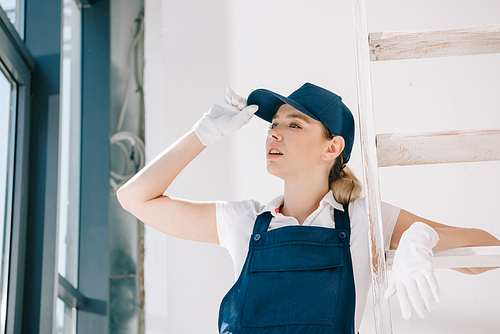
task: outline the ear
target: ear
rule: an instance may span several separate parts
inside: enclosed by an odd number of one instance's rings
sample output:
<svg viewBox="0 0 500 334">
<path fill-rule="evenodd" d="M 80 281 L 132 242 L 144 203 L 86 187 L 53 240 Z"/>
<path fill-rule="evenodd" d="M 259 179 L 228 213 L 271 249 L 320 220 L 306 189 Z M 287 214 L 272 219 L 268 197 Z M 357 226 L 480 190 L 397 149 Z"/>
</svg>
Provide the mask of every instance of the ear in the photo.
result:
<svg viewBox="0 0 500 334">
<path fill-rule="evenodd" d="M 335 159 L 340 155 L 343 150 L 345 146 L 345 142 L 343 137 L 341 136 L 333 136 L 335 137 L 330 140 L 329 140 L 325 149 L 321 157 L 324 161 L 330 161 Z"/>
</svg>

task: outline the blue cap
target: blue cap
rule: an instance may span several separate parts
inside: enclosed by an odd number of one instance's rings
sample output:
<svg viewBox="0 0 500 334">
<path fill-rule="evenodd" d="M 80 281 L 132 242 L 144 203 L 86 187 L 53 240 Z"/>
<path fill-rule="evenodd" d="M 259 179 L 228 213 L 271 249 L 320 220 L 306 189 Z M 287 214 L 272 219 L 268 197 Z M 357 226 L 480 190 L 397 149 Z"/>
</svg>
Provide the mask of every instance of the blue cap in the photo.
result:
<svg viewBox="0 0 500 334">
<path fill-rule="evenodd" d="M 354 140 L 354 119 L 352 113 L 342 102 L 341 97 L 325 89 L 310 83 L 306 83 L 287 97 L 282 96 L 266 89 L 259 89 L 255 90 L 248 96 L 247 105 L 255 104 L 260 107 L 255 114 L 266 121 L 271 122 L 279 107 L 285 103 L 300 111 L 310 117 L 324 124 L 330 130 L 333 135 L 342 136 L 345 141 L 344 155 L 346 164 L 349 160 Z"/>
</svg>

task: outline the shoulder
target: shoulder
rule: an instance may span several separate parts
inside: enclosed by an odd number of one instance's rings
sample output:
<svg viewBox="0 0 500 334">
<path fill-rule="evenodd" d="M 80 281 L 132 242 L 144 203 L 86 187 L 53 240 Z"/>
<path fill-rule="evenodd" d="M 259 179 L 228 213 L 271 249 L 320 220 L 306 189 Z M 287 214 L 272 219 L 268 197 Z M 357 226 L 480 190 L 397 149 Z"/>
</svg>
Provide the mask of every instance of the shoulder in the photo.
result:
<svg viewBox="0 0 500 334">
<path fill-rule="evenodd" d="M 382 219 L 384 240 L 385 248 L 388 249 L 392 235 L 395 226 L 401 210 L 400 208 L 390 204 L 382 201 L 381 204 L 381 215 Z M 367 225 L 366 202 L 364 198 L 361 198 L 349 204 L 349 214 L 352 224 L 353 228 L 361 229 L 364 233 L 368 233 Z"/>
<path fill-rule="evenodd" d="M 364 197 L 360 197 L 362 198 L 359 198 L 353 202 L 349 203 L 348 209 L 350 214 L 351 214 L 354 212 L 358 213 L 359 212 L 365 212 L 365 201 Z"/>
<path fill-rule="evenodd" d="M 381 203 L 381 211 L 382 219 L 385 223 L 397 219 L 401 209 L 400 208 L 383 201 Z M 349 213 L 351 217 L 363 216 L 366 217 L 366 202 L 364 197 L 362 197 L 353 202 L 349 203 Z"/>
<path fill-rule="evenodd" d="M 348 210 L 350 219 L 352 223 L 361 222 L 366 222 L 366 214 L 365 199 L 363 198 L 359 198 L 353 202 L 349 203 Z"/>
<path fill-rule="evenodd" d="M 254 217 L 263 210 L 263 206 L 259 202 L 255 200 L 249 199 L 250 200 L 234 201 L 217 201 L 216 204 L 217 215 L 221 215 L 223 217 L 229 217 L 238 216 L 238 217 L 245 216 L 249 216 Z"/>
<path fill-rule="evenodd" d="M 264 206 L 260 204 L 260 202 L 253 200 L 245 200 L 241 201 L 216 201 L 216 213 L 217 227 L 220 245 L 227 248 L 230 248 L 231 240 L 235 240 L 234 235 L 250 235 L 253 227 L 254 222 L 258 214 L 263 210 Z"/>
</svg>

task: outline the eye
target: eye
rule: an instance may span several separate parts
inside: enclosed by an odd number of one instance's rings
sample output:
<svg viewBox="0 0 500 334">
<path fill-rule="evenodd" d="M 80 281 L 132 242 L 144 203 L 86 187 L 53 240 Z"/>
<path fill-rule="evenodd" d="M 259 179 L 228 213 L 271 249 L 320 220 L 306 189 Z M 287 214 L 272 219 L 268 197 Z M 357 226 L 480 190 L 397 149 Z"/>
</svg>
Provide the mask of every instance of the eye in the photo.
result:
<svg viewBox="0 0 500 334">
<path fill-rule="evenodd" d="M 269 125 L 269 129 L 273 129 L 278 125 L 275 123 L 273 123 Z"/>
<path fill-rule="evenodd" d="M 298 125 L 294 123 L 291 123 L 290 126 L 291 128 L 295 128 L 299 129 L 302 128 Z"/>
</svg>

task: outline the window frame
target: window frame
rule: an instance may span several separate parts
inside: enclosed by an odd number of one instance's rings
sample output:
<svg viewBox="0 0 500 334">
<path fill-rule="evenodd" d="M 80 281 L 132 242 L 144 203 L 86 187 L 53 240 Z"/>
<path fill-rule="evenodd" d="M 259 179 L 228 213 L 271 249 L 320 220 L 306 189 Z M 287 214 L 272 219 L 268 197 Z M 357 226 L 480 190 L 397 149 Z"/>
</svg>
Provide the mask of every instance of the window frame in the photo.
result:
<svg viewBox="0 0 500 334">
<path fill-rule="evenodd" d="M 79 285 L 78 290 L 87 297 L 85 309 L 80 310 L 77 320 L 77 333 L 107 333 L 109 314 L 107 310 L 109 306 L 109 242 L 108 229 L 110 125 L 109 109 L 110 103 L 110 0 L 105 0 L 84 1 L 89 4 L 82 8 L 82 96 L 81 163 L 80 224 Z"/>
<path fill-rule="evenodd" d="M 12 25 L 4 11 L 0 7 L 0 57 L 0 61 L 10 77 L 17 85 L 14 133 L 14 151 L 10 153 L 14 168 L 14 173 L 12 181 L 11 206 L 11 216 L 10 245 L 8 282 L 5 333 L 18 333 L 22 323 L 22 314 L 24 283 L 26 228 L 27 224 L 28 188 L 29 171 L 28 167 L 29 155 L 31 92 L 31 84 L 32 72 L 35 66 L 35 62 L 16 30 Z"/>
<path fill-rule="evenodd" d="M 91 6 L 82 5 L 81 124 L 80 225 L 78 289 L 74 287 L 63 277 L 58 274 L 57 262 L 58 226 L 58 212 L 60 117 L 59 112 L 62 17 L 62 0 L 25 0 L 25 46 L 31 53 L 38 66 L 33 70 L 31 109 L 32 123 L 28 129 L 30 146 L 29 187 L 25 194 L 28 198 L 28 215 L 27 224 L 23 231 L 26 235 L 24 273 L 24 288 L 21 292 L 22 310 L 14 313 L 22 320 L 12 333 L 52 333 L 55 329 L 56 305 L 58 296 L 68 305 L 77 309 L 77 333 L 108 333 L 109 280 L 108 245 L 109 143 L 109 23 L 109 0 L 93 1 Z"/>
</svg>

